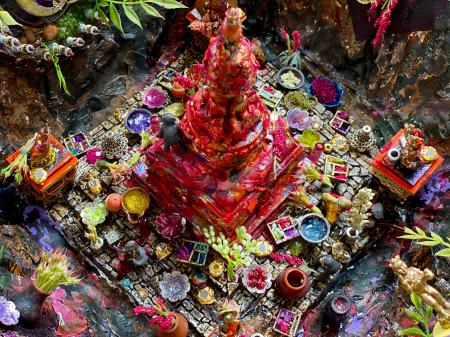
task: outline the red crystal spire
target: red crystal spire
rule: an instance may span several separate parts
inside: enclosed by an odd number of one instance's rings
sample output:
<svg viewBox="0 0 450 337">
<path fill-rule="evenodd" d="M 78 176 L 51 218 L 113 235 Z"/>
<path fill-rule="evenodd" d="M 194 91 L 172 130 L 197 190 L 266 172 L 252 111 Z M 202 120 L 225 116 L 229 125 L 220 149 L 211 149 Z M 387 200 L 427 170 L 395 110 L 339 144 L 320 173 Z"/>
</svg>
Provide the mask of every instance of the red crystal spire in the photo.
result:
<svg viewBox="0 0 450 337">
<path fill-rule="evenodd" d="M 244 157 L 249 157 L 252 153 L 259 152 L 263 145 L 262 140 L 266 133 L 266 128 L 269 123 L 269 112 L 258 95 L 252 87 L 256 80 L 257 62 L 251 48 L 250 42 L 242 35 L 241 10 L 237 8 L 231 8 L 227 12 L 219 37 L 212 38 L 203 60 L 202 68 L 204 72 L 204 87 L 191 97 L 186 106 L 186 113 L 180 124 L 185 135 L 190 141 L 193 149 L 207 158 L 212 165 L 223 167 L 232 167 Z"/>
</svg>

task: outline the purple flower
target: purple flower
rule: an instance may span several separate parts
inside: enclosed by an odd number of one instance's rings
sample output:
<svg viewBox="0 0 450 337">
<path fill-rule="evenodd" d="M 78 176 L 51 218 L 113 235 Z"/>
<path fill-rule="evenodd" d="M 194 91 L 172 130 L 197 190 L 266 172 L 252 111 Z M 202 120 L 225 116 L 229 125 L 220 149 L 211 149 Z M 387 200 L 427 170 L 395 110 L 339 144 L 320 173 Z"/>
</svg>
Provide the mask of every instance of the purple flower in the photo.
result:
<svg viewBox="0 0 450 337">
<path fill-rule="evenodd" d="M 1 296 L 0 297 L 0 322 L 4 325 L 9 326 L 18 324 L 18 319 L 19 321 L 20 314 L 16 307 L 14 303 L 10 301 L 7 301 L 5 297 Z"/>
<path fill-rule="evenodd" d="M 88 163 L 89 164 L 93 165 L 94 164 L 99 160 L 104 158 L 104 156 L 99 148 L 93 148 L 86 152 L 86 159 Z"/>
<path fill-rule="evenodd" d="M 160 87 L 155 86 L 157 87 L 152 87 L 145 90 L 142 94 L 142 101 L 144 105 L 151 109 L 157 108 L 161 108 L 167 103 L 168 97 L 167 92 Z"/>
<path fill-rule="evenodd" d="M 169 300 L 171 302 L 176 302 L 185 299 L 190 288 L 190 283 L 188 278 L 185 274 L 181 274 L 179 271 L 175 271 L 171 273 L 165 273 L 163 279 L 159 282 L 159 286 L 161 291 L 161 296 L 165 299 Z"/>
<path fill-rule="evenodd" d="M 292 129 L 296 129 L 300 131 L 303 131 L 311 126 L 312 122 L 310 117 L 307 111 L 302 110 L 295 108 L 296 109 L 292 109 L 287 112 L 287 118 L 289 126 Z"/>
</svg>

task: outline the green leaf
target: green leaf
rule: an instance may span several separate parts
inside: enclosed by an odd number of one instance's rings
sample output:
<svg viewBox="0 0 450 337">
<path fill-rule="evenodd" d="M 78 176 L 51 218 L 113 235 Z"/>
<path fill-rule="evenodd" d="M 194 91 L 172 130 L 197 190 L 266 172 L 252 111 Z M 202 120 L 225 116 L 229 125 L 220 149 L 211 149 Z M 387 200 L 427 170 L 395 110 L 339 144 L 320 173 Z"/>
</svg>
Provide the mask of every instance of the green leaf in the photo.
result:
<svg viewBox="0 0 450 337">
<path fill-rule="evenodd" d="M 108 5 L 109 4 L 105 1 L 101 1 L 97 3 L 98 6 L 103 7 L 107 7 Z"/>
<path fill-rule="evenodd" d="M 405 239 L 418 240 L 423 239 L 419 236 L 414 234 L 415 235 L 404 235 L 397 237 L 400 238 Z"/>
<path fill-rule="evenodd" d="M 406 329 L 400 331 L 399 334 L 403 336 L 407 336 L 416 335 L 426 337 L 426 335 L 423 331 L 418 328 L 414 327 Z"/>
<path fill-rule="evenodd" d="M 111 21 L 116 28 L 122 33 L 123 33 L 123 30 L 120 15 L 117 9 L 112 2 L 111 4 L 110 2 L 109 11 Z"/>
<path fill-rule="evenodd" d="M 141 6 L 147 14 L 148 14 L 155 17 L 159 17 L 164 19 L 164 18 L 153 6 L 143 3 L 142 2 Z"/>
<path fill-rule="evenodd" d="M 426 233 L 421 229 L 419 227 L 415 227 L 417 232 L 417 233 L 423 237 L 427 237 Z"/>
<path fill-rule="evenodd" d="M 433 308 L 432 307 L 427 305 L 426 308 L 425 318 L 428 320 L 430 319 L 433 312 Z"/>
<path fill-rule="evenodd" d="M 420 312 L 422 311 L 422 307 L 421 299 L 417 294 L 413 293 L 411 293 L 410 296 L 411 301 L 418 311 Z"/>
<path fill-rule="evenodd" d="M 127 5 L 123 4 L 122 7 L 124 10 L 124 12 L 128 19 L 132 22 L 138 26 L 142 29 L 143 29 L 140 20 L 138 16 L 132 7 Z"/>
<path fill-rule="evenodd" d="M 422 241 L 420 242 L 416 242 L 420 245 L 425 246 L 434 246 L 439 245 L 439 242 L 433 241 Z"/>
<path fill-rule="evenodd" d="M 146 1 L 144 0 L 145 2 L 152 3 L 156 4 L 164 8 L 168 9 L 187 8 L 189 8 L 179 2 L 175 0 L 150 0 Z"/>
<path fill-rule="evenodd" d="M 0 11 L 0 21 L 1 21 L 5 24 L 9 26 L 10 25 L 16 25 L 23 26 L 15 20 L 7 11 Z"/>
<path fill-rule="evenodd" d="M 440 236 L 435 233 L 431 231 L 430 234 L 431 236 L 434 240 L 442 243 L 443 241 L 443 240 Z"/>
<path fill-rule="evenodd" d="M 418 312 L 412 310 L 406 309 L 405 310 L 406 315 L 412 319 L 417 322 L 421 322 L 422 320 L 422 318 Z"/>
<path fill-rule="evenodd" d="M 405 227 L 404 230 L 405 233 L 408 234 L 416 235 L 416 233 L 411 229 L 407 227 Z"/>
<path fill-rule="evenodd" d="M 436 256 L 449 257 L 450 257 L 450 248 L 446 248 L 441 250 L 436 253 Z"/>
<path fill-rule="evenodd" d="M 110 26 L 109 21 L 105 13 L 101 8 L 97 8 L 97 12 L 102 23 L 108 26 L 109 28 Z"/>
</svg>

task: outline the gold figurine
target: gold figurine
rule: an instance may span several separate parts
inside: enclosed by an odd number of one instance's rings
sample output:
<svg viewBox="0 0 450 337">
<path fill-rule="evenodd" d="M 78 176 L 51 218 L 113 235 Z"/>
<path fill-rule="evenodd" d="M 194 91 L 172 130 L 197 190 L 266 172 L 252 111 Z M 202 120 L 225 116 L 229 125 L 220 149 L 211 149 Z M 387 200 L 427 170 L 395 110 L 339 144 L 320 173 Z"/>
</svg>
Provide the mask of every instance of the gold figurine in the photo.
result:
<svg viewBox="0 0 450 337">
<path fill-rule="evenodd" d="M 422 300 L 426 304 L 432 307 L 441 326 L 446 329 L 450 328 L 450 303 L 446 301 L 444 297 L 433 287 L 427 284 L 427 282 L 433 279 L 434 275 L 432 271 L 428 269 L 423 270 L 413 267 L 408 267 L 405 262 L 401 260 L 399 256 L 397 255 L 390 261 L 389 266 L 400 279 L 400 286 L 409 293 L 416 293 Z"/>
<path fill-rule="evenodd" d="M 241 323 L 239 319 L 240 314 L 239 311 L 239 306 L 234 300 L 230 300 L 226 299 L 218 305 L 218 317 L 222 322 L 219 329 L 220 335 L 222 337 L 233 337 L 238 336 L 241 328 Z"/>
</svg>

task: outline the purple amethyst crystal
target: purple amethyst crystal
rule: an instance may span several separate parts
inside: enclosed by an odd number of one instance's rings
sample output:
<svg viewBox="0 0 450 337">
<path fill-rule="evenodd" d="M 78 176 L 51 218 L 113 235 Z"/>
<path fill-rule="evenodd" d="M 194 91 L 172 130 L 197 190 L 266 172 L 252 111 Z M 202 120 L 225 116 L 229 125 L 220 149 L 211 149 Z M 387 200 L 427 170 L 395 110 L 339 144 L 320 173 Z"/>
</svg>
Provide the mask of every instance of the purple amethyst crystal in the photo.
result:
<svg viewBox="0 0 450 337">
<path fill-rule="evenodd" d="M 142 94 L 142 101 L 144 105 L 151 109 L 160 108 L 161 108 L 166 104 L 168 99 L 168 95 L 166 91 L 161 88 L 162 87 L 151 87 L 145 90 Z"/>
</svg>

